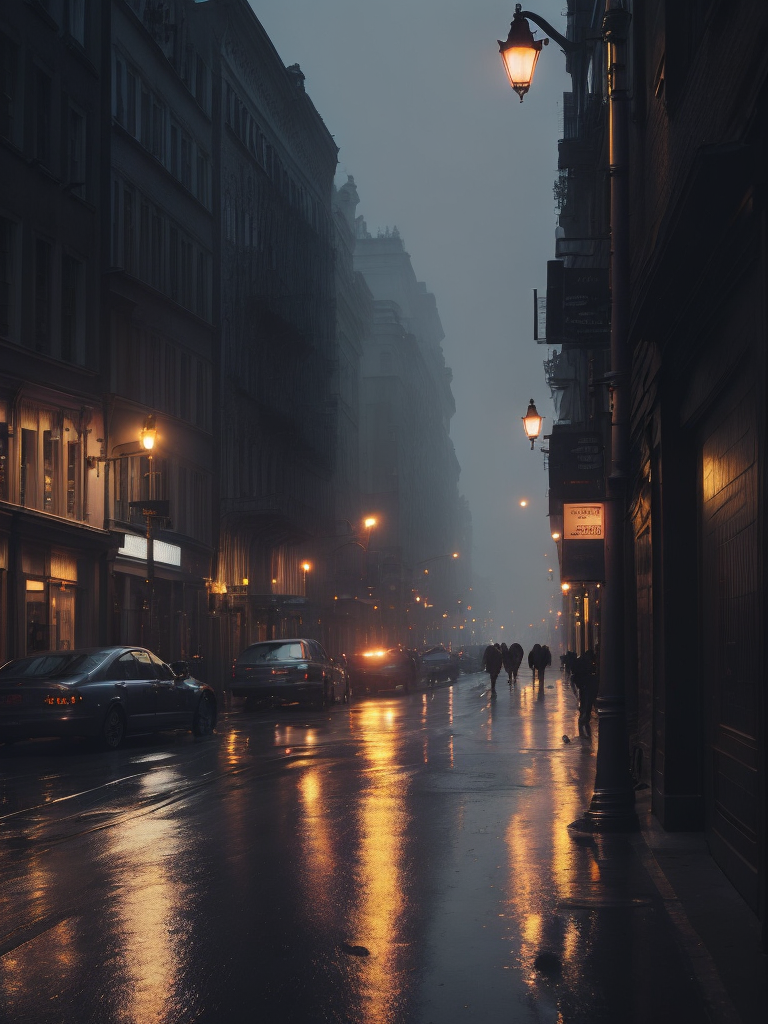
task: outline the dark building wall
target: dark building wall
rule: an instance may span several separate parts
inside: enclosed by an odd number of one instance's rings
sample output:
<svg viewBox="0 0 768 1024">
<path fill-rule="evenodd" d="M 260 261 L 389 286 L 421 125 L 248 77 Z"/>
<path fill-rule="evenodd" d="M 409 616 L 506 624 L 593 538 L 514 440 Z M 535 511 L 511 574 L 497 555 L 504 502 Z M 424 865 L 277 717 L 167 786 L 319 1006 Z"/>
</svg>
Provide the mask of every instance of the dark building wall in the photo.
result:
<svg viewBox="0 0 768 1024">
<path fill-rule="evenodd" d="M 108 520 L 113 529 L 127 532 L 130 545 L 119 550 L 111 567 L 112 595 L 109 628 L 112 641 L 145 643 L 167 659 L 203 657 L 208 653 L 206 580 L 211 574 L 211 556 L 216 535 L 212 489 L 214 478 L 214 376 L 218 339 L 213 302 L 214 226 L 211 44 L 195 5 L 188 0 L 164 4 L 162 18 L 144 4 L 116 0 L 110 5 L 109 44 L 104 53 L 103 79 L 108 88 L 107 139 L 108 182 L 102 208 L 105 261 L 103 304 L 105 351 L 103 374 L 106 416 L 102 447 Z M 146 564 L 135 546 L 146 530 L 145 521 L 129 503 L 149 499 L 169 501 L 170 521 L 159 520 L 153 527 L 156 544 L 154 598 L 144 583 Z M 138 444 L 144 420 L 153 414 L 158 434 L 151 460 Z"/>
<path fill-rule="evenodd" d="M 633 330 L 636 396 L 635 447 L 649 437 L 653 446 L 651 477 L 661 478 L 651 505 L 659 545 L 654 592 L 662 601 L 654 615 L 656 656 L 652 709 L 654 810 L 668 828 L 705 827 L 715 856 L 754 909 L 764 906 L 765 849 L 764 482 L 766 305 L 763 189 L 768 97 L 762 44 L 768 25 L 764 4 L 746 4 L 736 20 L 723 4 L 679 5 L 647 4 L 634 29 L 637 121 L 633 137 Z"/>
<path fill-rule="evenodd" d="M 102 567 L 112 540 L 103 527 L 102 496 L 95 468 L 88 460 L 100 450 L 96 439 L 103 434 L 99 380 L 99 288 L 101 260 L 99 207 L 102 199 L 99 166 L 102 150 L 100 49 L 103 29 L 101 5 L 87 5 L 79 18 L 75 9 L 63 3 L 39 4 L 4 4 L 0 13 L 0 59 L 3 85 L 0 106 L 0 408 L 0 660 L 46 647 L 63 648 L 98 642 L 100 635 L 99 609 L 104 600 Z"/>
<path fill-rule="evenodd" d="M 337 412 L 333 397 L 337 349 L 334 321 L 334 269 L 331 200 L 337 148 L 304 89 L 304 78 L 299 68 L 286 68 L 246 0 L 200 5 L 215 51 L 216 107 L 213 111 L 220 206 L 217 228 L 220 257 L 216 286 L 220 299 L 222 349 L 220 388 L 220 492 L 221 536 L 215 577 L 217 614 L 222 615 L 223 662 L 229 661 L 245 643 L 287 631 L 318 635 L 318 615 L 309 610 L 314 577 L 300 565 L 313 551 L 315 539 L 333 532 Z"/>
<path fill-rule="evenodd" d="M 768 149 L 768 101 L 764 44 L 768 30 L 768 9 L 756 0 L 737 7 L 718 1 L 684 4 L 656 1 L 630 5 L 630 322 L 632 419 L 627 644 L 628 717 L 637 779 L 650 783 L 653 812 L 667 829 L 705 829 L 714 856 L 756 912 L 765 915 L 765 549 L 766 260 L 765 237 L 765 153 Z M 602 237 L 607 229 L 605 126 L 598 97 L 593 107 L 584 64 L 600 31 L 602 5 L 570 0 L 569 35 L 588 44 L 567 57 L 575 92 L 565 105 L 565 138 L 560 148 L 561 228 L 558 251 L 568 265 L 576 264 L 569 236 Z M 552 383 L 590 397 L 587 366 L 560 356 L 551 364 Z M 562 409 L 581 408 L 566 389 Z"/>
</svg>

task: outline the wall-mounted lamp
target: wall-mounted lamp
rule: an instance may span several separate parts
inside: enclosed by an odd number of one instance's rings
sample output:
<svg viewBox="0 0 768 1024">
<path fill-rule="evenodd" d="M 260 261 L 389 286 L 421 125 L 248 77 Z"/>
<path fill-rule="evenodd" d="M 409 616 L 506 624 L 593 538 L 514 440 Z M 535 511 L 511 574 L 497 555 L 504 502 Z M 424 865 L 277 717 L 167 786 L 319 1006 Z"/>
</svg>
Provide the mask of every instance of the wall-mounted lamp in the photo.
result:
<svg viewBox="0 0 768 1024">
<path fill-rule="evenodd" d="M 543 418 L 538 413 L 533 399 L 531 398 L 526 414 L 522 417 L 524 429 L 526 436 L 531 442 L 531 450 L 534 450 L 534 443 L 540 434 Z"/>
</svg>

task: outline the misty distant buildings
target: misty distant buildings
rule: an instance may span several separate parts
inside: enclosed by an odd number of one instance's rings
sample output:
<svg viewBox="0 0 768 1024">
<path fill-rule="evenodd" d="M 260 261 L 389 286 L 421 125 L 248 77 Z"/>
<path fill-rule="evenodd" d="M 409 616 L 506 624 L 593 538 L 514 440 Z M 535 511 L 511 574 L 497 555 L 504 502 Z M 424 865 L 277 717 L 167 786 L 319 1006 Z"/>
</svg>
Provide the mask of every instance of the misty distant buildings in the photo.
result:
<svg viewBox="0 0 768 1024">
<path fill-rule="evenodd" d="M 299 632 L 316 637 L 338 653 L 366 641 L 418 643 L 428 636 L 460 641 L 469 582 L 470 514 L 458 494 L 459 469 L 448 434 L 453 402 L 435 300 L 417 280 L 399 237 L 370 238 L 357 219 L 354 183 L 333 189 L 337 147 L 306 92 L 300 68 L 284 66 L 246 0 L 113 1 L 102 4 L 7 4 L 0 15 L 0 51 L 5 89 L 0 118 L 0 353 L 0 659 L 42 649 L 112 642 L 152 645 L 165 659 L 199 658 L 198 672 L 220 685 L 230 660 L 250 641 Z M 145 509 L 161 512 L 152 522 L 154 569 L 149 570 Z M 142 431 L 156 431 L 153 450 L 141 446 Z M 364 530 L 362 516 L 376 516 L 376 528 Z"/>
</svg>

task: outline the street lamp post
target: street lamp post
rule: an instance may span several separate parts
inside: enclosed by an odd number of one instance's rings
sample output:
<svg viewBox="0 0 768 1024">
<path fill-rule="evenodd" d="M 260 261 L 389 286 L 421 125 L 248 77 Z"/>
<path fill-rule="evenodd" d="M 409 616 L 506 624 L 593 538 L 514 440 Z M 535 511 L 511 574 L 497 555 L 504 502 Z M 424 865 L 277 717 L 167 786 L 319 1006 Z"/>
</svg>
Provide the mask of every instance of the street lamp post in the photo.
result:
<svg viewBox="0 0 768 1024">
<path fill-rule="evenodd" d="M 629 831 L 638 828 L 629 763 L 625 707 L 625 595 L 624 542 L 629 444 L 629 360 L 628 333 L 629 283 L 628 100 L 626 58 L 628 29 L 631 16 L 620 0 L 606 0 L 601 34 L 607 47 L 607 83 L 608 87 L 611 268 L 611 367 L 607 377 L 611 394 L 611 469 L 606 481 L 605 580 L 600 651 L 600 693 L 597 700 L 599 731 L 594 788 L 589 808 L 581 818 L 569 827 L 576 833 Z M 518 22 L 529 18 L 550 34 L 567 54 L 577 51 L 580 45 L 560 35 L 543 19 L 517 6 L 508 44 L 498 42 L 511 84 L 522 99 L 531 82 L 537 58 L 521 52 L 519 56 L 509 51 L 542 46 L 522 31 Z M 514 82 L 509 67 L 529 69 L 528 79 Z"/>
</svg>

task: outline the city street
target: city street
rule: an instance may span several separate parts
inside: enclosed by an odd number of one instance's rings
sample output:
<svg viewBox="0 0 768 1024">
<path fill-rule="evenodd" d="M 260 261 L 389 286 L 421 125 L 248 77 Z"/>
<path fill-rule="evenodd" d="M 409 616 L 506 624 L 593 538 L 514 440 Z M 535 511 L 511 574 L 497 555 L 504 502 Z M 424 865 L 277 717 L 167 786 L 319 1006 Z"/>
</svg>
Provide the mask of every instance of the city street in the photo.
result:
<svg viewBox="0 0 768 1024">
<path fill-rule="evenodd" d="M 494 699 L 483 675 L 462 676 L 456 685 L 320 711 L 225 715 L 211 740 L 176 734 L 134 739 L 116 754 L 96 753 L 83 742 L 39 741 L 0 747 L 2 904 L 0 1021 L 18 1024 L 186 1022 L 288 1024 L 453 1024 L 457 1022 L 696 1022 L 707 1019 L 657 889 L 638 856 L 639 838 L 573 839 L 566 828 L 588 804 L 595 752 L 578 739 L 576 704 L 569 687 L 553 677 L 539 690 L 523 672 L 514 692 L 500 679 Z"/>
</svg>

